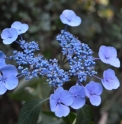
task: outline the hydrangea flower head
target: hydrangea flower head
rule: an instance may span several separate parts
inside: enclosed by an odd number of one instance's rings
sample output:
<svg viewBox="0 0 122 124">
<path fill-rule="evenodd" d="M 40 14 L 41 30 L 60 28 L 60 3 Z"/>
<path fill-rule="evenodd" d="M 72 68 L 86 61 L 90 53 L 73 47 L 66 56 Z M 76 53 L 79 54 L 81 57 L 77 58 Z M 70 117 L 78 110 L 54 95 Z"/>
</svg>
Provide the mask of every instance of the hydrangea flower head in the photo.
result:
<svg viewBox="0 0 122 124">
<path fill-rule="evenodd" d="M 2 66 L 4 67 L 0 68 L 0 95 L 4 94 L 7 90 L 11 90 L 15 88 L 18 84 L 18 78 L 16 77 L 18 73 L 16 68 L 14 67 L 16 66 L 10 65 L 5 65 L 7 66 Z"/>
<path fill-rule="evenodd" d="M 111 69 L 106 69 L 108 70 L 104 71 L 103 75 L 103 79 L 101 80 L 104 87 L 108 90 L 117 89 L 120 85 L 120 83 L 118 79 L 115 75 L 115 72 Z"/>
<path fill-rule="evenodd" d="M 109 64 L 115 67 L 119 67 L 118 68 L 120 67 L 120 62 L 118 58 L 117 57 L 117 52 L 115 48 L 113 47 L 107 46 L 109 47 L 105 46 L 102 45 L 99 50 L 98 56 L 99 55 L 101 61 L 107 64 Z"/>
<path fill-rule="evenodd" d="M 53 95 L 52 93 L 50 96 L 50 107 L 52 112 L 55 112 L 55 115 L 58 117 L 63 117 L 64 115 L 64 117 L 68 115 L 70 111 L 69 107 L 68 106 L 72 104 L 73 100 L 72 94 L 68 91 L 63 89 L 62 87 L 58 87 L 55 91 Z"/>
<path fill-rule="evenodd" d="M 100 96 L 103 90 L 102 85 L 93 81 L 90 81 L 89 84 L 88 83 L 85 87 L 85 91 L 86 95 L 90 100 L 91 104 L 95 106 L 99 106 L 101 102 L 101 97 Z"/>
<path fill-rule="evenodd" d="M 29 26 L 27 24 L 19 22 L 20 21 L 15 21 L 11 26 L 11 28 L 13 28 L 17 30 L 18 34 L 19 35 L 24 33 L 28 30 Z"/>
<path fill-rule="evenodd" d="M 3 43 L 6 44 L 11 44 L 12 43 L 17 39 L 18 35 L 17 30 L 13 28 L 7 28 L 3 30 L 1 34 L 1 38 L 3 39 Z"/>
<path fill-rule="evenodd" d="M 85 99 L 85 91 L 83 86 L 80 86 L 77 85 L 73 86 L 68 90 L 72 93 L 73 97 L 73 102 L 70 106 L 75 109 L 79 109 L 80 108 L 84 106 L 82 105 L 84 105 L 86 100 Z"/>
<path fill-rule="evenodd" d="M 81 23 L 81 18 L 75 14 L 75 12 L 71 10 L 64 10 L 60 16 L 60 18 L 62 22 L 63 23 L 73 27 L 75 26 L 79 26 Z"/>
</svg>

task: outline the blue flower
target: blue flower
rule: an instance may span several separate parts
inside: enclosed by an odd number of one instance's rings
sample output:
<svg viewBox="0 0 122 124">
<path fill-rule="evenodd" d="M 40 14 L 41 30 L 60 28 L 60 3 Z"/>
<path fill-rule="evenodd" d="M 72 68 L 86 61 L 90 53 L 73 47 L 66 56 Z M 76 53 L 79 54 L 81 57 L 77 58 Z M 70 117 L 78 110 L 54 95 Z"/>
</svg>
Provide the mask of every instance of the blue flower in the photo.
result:
<svg viewBox="0 0 122 124">
<path fill-rule="evenodd" d="M 0 95 L 4 94 L 7 90 L 11 90 L 15 88 L 16 86 L 17 88 L 18 82 L 18 78 L 16 77 L 18 73 L 16 68 L 14 67 L 16 66 L 10 65 L 5 65 L 7 66 L 2 66 L 4 67 L 0 68 Z"/>
<path fill-rule="evenodd" d="M 17 30 L 18 34 L 19 35 L 24 33 L 28 30 L 29 26 L 27 24 L 19 22 L 20 21 L 15 21 L 11 26 L 11 28 L 13 28 Z"/>
<path fill-rule="evenodd" d="M 105 46 L 102 45 L 99 50 L 99 53 L 98 54 L 101 61 L 107 64 L 109 64 L 115 67 L 119 68 L 120 66 L 120 62 L 118 58 L 117 57 L 117 52 L 115 48 L 113 47 L 107 46 L 109 47 Z"/>
<path fill-rule="evenodd" d="M 17 30 L 13 28 L 7 28 L 3 30 L 1 34 L 1 38 L 3 39 L 3 43 L 6 44 L 11 44 L 12 43 L 17 39 L 18 35 Z"/>
<path fill-rule="evenodd" d="M 69 107 L 68 106 L 72 104 L 73 100 L 72 94 L 68 91 L 63 89 L 62 87 L 58 87 L 55 91 L 53 95 L 52 93 L 50 96 L 50 107 L 52 112 L 55 112 L 55 115 L 58 117 L 63 117 L 64 115 L 64 117 L 68 115 L 70 111 Z"/>
<path fill-rule="evenodd" d="M 85 99 L 85 93 L 84 88 L 85 87 L 76 85 L 74 86 L 73 86 L 68 90 L 72 93 L 73 97 L 73 102 L 70 106 L 75 109 L 78 109 L 84 106 L 86 100 Z"/>
<path fill-rule="evenodd" d="M 108 70 L 104 71 L 103 75 L 103 79 L 101 80 L 104 87 L 108 90 L 117 89 L 120 85 L 120 83 L 118 79 L 115 75 L 115 72 L 111 69 L 106 69 Z"/>
<path fill-rule="evenodd" d="M 5 58 L 6 58 L 5 54 L 1 51 L 0 52 L 0 68 L 6 65 Z"/>
<path fill-rule="evenodd" d="M 64 10 L 60 16 L 60 18 L 62 22 L 63 23 L 73 27 L 75 26 L 79 26 L 81 23 L 81 18 L 75 14 L 75 12 L 71 10 Z"/>
<path fill-rule="evenodd" d="M 100 95 L 101 95 L 103 90 L 102 85 L 93 81 L 90 81 L 89 84 L 88 83 L 85 87 L 85 91 L 86 95 L 90 100 L 91 104 L 95 106 L 99 106 L 101 102 L 101 98 Z"/>
</svg>

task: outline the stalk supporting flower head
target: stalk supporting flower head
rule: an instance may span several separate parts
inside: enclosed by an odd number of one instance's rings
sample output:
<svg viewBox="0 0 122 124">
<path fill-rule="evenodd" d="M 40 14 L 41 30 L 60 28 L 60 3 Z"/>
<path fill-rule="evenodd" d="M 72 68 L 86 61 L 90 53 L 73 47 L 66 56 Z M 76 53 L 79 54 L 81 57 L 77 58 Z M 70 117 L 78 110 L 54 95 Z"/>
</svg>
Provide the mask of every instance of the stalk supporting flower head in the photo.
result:
<svg viewBox="0 0 122 124">
<path fill-rule="evenodd" d="M 72 10 L 64 10 L 60 16 L 60 18 L 63 24 L 66 24 L 73 27 L 78 26 L 80 25 L 82 21 L 80 17 L 76 15 L 74 11 Z"/>
</svg>

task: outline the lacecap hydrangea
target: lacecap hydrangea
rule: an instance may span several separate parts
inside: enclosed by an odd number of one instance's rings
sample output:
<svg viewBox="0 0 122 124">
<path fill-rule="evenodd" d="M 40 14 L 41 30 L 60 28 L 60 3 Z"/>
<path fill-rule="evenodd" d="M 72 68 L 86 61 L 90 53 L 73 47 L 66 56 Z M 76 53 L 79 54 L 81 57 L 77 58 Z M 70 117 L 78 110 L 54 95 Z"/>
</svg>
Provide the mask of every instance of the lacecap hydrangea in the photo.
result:
<svg viewBox="0 0 122 124">
<path fill-rule="evenodd" d="M 89 98 L 91 104 L 98 107 L 101 103 L 101 95 L 103 91 L 103 87 L 108 90 L 117 89 L 120 85 L 119 81 L 115 74 L 114 70 L 110 69 L 103 71 L 103 78 L 98 77 L 95 68 L 97 60 L 101 60 L 104 63 L 119 68 L 121 63 L 117 57 L 117 52 L 115 48 L 111 46 L 107 46 L 103 45 L 99 48 L 98 54 L 99 58 L 94 58 L 92 49 L 90 49 L 88 45 L 82 42 L 76 37 L 74 35 L 67 31 L 67 26 L 75 27 L 81 25 L 82 20 L 78 15 L 77 17 L 76 13 L 72 10 L 65 9 L 60 16 L 61 22 L 66 25 L 65 29 L 60 32 L 56 37 L 56 39 L 60 46 L 62 50 L 62 55 L 65 59 L 61 60 L 61 61 L 56 58 L 52 59 L 47 59 L 41 54 L 35 54 L 35 52 L 40 50 L 38 43 L 34 41 L 28 42 L 22 38 L 22 34 L 26 33 L 29 28 L 28 24 L 23 23 L 16 21 L 12 24 L 10 28 L 7 28 L 2 31 L 1 36 L 4 44 L 8 45 L 14 42 L 18 43 L 23 51 L 14 50 L 11 56 L 7 57 L 1 50 L 0 53 L 0 94 L 2 95 L 8 90 L 12 90 L 17 87 L 18 83 L 18 77 L 25 77 L 26 80 L 30 80 L 35 77 L 42 76 L 46 77 L 48 84 L 54 88 L 54 93 L 50 95 L 50 108 L 52 112 L 54 112 L 57 117 L 63 117 L 67 116 L 70 112 L 70 107 L 74 109 L 79 109 L 84 106 L 86 102 L 86 98 Z M 73 78 L 71 77 L 75 77 L 76 83 L 67 90 L 63 88 L 64 84 L 69 82 Z M 84 85 L 83 86 L 83 82 L 87 80 L 88 77 L 97 78 L 101 81 L 100 82 L 96 82 L 92 80 Z M 15 60 L 18 67 L 16 68 L 14 65 L 6 64 L 6 59 Z M 62 66 L 66 63 L 69 64 L 69 68 L 65 70 Z"/>
</svg>

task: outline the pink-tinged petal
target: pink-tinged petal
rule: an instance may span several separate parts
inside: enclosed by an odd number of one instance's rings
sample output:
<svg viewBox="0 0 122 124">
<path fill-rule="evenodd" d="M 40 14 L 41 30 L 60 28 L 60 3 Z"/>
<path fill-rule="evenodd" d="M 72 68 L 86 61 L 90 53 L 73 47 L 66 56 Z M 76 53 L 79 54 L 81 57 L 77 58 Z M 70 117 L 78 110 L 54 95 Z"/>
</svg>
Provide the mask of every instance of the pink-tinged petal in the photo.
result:
<svg viewBox="0 0 122 124">
<path fill-rule="evenodd" d="M 7 89 L 2 81 L 0 81 L 0 95 L 3 95 L 7 90 Z"/>
<path fill-rule="evenodd" d="M 57 100 L 53 99 L 53 94 L 51 94 L 50 97 L 50 108 L 52 112 L 55 112 L 56 110 Z"/>
<path fill-rule="evenodd" d="M 60 93 L 65 90 L 61 87 L 58 87 L 54 92 L 53 99 L 59 99 L 60 97 Z"/>
<path fill-rule="evenodd" d="M 79 108 L 83 107 L 86 101 L 85 98 L 82 98 L 78 96 L 79 97 L 74 97 L 73 100 L 73 102 L 70 106 L 75 109 L 79 109 Z"/>
<path fill-rule="evenodd" d="M 62 91 L 60 95 L 60 99 L 62 103 L 68 106 L 72 104 L 73 100 L 73 96 L 72 95 L 69 91 L 65 90 L 63 91 Z"/>
<path fill-rule="evenodd" d="M 108 62 L 109 64 L 115 67 L 119 68 L 120 66 L 120 60 L 117 58 L 110 58 Z"/>
<path fill-rule="evenodd" d="M 99 106 L 101 102 L 101 97 L 96 95 L 92 95 L 90 98 L 90 100 L 91 104 L 95 106 Z"/>
<path fill-rule="evenodd" d="M 81 97 L 82 98 L 86 97 L 85 96 L 85 93 L 84 88 L 85 87 L 76 85 L 74 86 L 73 86 L 68 90 L 74 95 L 72 96 L 76 95 Z"/>
<path fill-rule="evenodd" d="M 70 111 L 69 107 L 66 106 L 61 104 L 58 104 L 56 107 L 55 115 L 58 117 L 64 117 L 62 116 L 66 117 L 69 113 Z"/>
<path fill-rule="evenodd" d="M 19 78 L 15 77 L 15 75 L 12 75 L 8 77 L 5 81 L 5 86 L 8 90 L 12 90 L 17 87 L 18 83 L 18 79 Z"/>
<path fill-rule="evenodd" d="M 7 78 L 10 74 L 11 75 L 17 76 L 18 73 L 16 67 L 12 65 L 6 65 L 1 68 L 0 69 L 0 70 L 3 74 L 5 78 L 7 75 Z"/>
</svg>

